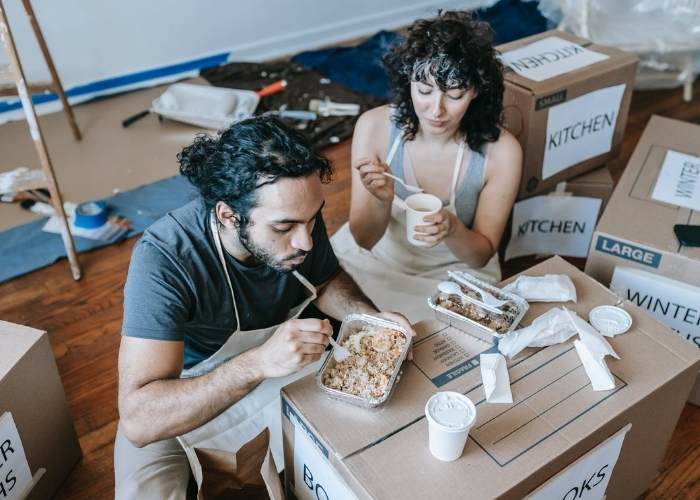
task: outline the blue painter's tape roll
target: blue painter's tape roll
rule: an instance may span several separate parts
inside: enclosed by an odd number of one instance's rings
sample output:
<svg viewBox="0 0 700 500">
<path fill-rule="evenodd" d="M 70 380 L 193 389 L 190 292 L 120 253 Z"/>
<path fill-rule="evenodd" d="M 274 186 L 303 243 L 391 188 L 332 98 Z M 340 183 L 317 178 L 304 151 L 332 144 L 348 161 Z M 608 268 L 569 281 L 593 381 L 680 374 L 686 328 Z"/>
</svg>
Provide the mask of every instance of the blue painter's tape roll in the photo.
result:
<svg viewBox="0 0 700 500">
<path fill-rule="evenodd" d="M 101 200 L 81 203 L 77 206 L 75 211 L 74 222 L 75 227 L 78 227 L 86 229 L 92 229 L 100 227 L 107 222 L 108 216 L 107 204 Z"/>
</svg>

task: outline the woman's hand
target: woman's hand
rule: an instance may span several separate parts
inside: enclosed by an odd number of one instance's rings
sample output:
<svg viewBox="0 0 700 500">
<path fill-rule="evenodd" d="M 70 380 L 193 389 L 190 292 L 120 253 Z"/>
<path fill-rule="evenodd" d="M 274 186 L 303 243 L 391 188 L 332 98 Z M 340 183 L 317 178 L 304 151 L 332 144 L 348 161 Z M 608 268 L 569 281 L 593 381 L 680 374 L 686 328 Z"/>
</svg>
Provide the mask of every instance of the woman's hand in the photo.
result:
<svg viewBox="0 0 700 500">
<path fill-rule="evenodd" d="M 363 158 L 353 167 L 358 170 L 363 186 L 376 198 L 382 202 L 389 203 L 393 200 L 394 194 L 394 181 L 382 173 L 389 171 L 389 166 L 377 159 L 371 160 L 367 158 Z"/>
<path fill-rule="evenodd" d="M 441 242 L 452 234 L 456 223 L 455 214 L 444 208 L 435 214 L 425 216 L 422 220 L 426 223 L 415 227 L 415 239 L 428 243 L 429 248 L 435 246 Z"/>
</svg>

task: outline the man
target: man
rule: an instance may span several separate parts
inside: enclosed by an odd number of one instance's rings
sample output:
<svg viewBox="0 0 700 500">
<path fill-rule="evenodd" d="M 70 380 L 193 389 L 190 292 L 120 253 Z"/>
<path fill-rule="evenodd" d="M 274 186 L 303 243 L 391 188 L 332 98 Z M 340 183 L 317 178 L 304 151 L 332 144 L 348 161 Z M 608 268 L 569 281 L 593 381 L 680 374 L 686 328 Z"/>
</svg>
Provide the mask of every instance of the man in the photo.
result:
<svg viewBox="0 0 700 500">
<path fill-rule="evenodd" d="M 146 231 L 134 250 L 125 288 L 123 329 L 119 357 L 119 403 L 120 421 L 115 444 L 116 498 L 185 498 L 190 468 L 182 445 L 192 447 L 206 437 L 206 445 L 232 452 L 269 425 L 274 443 L 279 447 L 279 388 L 293 378 L 311 371 L 325 350 L 333 331 L 328 320 L 298 317 L 309 303 L 333 319 L 355 312 L 379 313 L 340 266 L 332 251 L 321 214 L 324 202 L 321 184 L 330 180 L 331 168 L 327 160 L 314 154 L 298 133 L 288 129 L 274 119 L 255 118 L 234 125 L 218 137 L 200 136 L 178 156 L 180 171 L 197 189 L 202 197 L 163 217 Z M 410 328 L 406 319 L 396 313 L 381 314 Z"/>
</svg>

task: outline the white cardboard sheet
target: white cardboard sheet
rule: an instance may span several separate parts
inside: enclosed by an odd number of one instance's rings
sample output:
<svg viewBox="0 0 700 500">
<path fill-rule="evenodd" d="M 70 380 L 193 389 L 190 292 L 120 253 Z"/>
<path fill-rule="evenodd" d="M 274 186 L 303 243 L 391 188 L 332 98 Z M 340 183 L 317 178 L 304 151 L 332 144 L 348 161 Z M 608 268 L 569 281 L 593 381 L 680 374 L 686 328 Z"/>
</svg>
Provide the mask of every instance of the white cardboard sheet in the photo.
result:
<svg viewBox="0 0 700 500">
<path fill-rule="evenodd" d="M 579 257 L 586 257 L 602 201 L 597 198 L 566 196 L 536 196 L 514 204 L 511 237 L 505 253 L 505 260 L 533 254 L 560 255 Z"/>
<path fill-rule="evenodd" d="M 610 151 L 621 102 L 625 89 L 625 84 L 620 84 L 591 92 L 553 107 L 549 109 L 542 175 L 544 180 L 567 168 Z"/>
<path fill-rule="evenodd" d="M 589 50 L 574 43 L 555 36 L 551 36 L 517 49 L 503 53 L 502 58 L 503 62 L 523 77 L 536 81 L 541 81 L 588 66 L 597 62 L 608 59 L 607 55 Z"/>
<path fill-rule="evenodd" d="M 652 195 L 653 199 L 674 205 L 689 208 L 700 212 L 700 157 L 669 150 L 666 155 L 658 176 Z"/>
</svg>

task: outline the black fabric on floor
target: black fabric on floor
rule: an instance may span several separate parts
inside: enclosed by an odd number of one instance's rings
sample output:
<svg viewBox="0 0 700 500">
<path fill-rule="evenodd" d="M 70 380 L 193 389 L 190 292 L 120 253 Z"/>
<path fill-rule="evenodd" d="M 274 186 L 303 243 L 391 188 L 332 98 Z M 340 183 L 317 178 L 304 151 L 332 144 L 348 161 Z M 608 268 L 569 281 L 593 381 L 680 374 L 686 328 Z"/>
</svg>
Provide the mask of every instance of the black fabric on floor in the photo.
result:
<svg viewBox="0 0 700 500">
<path fill-rule="evenodd" d="M 355 103 L 360 105 L 360 113 L 384 103 L 378 99 L 359 94 L 331 81 L 318 72 L 292 62 L 278 62 L 276 63 L 231 63 L 218 67 L 202 70 L 200 75 L 213 85 L 223 87 L 250 90 L 256 90 L 282 79 L 287 80 L 288 84 L 283 92 L 262 98 L 256 110 L 256 115 L 266 111 L 277 110 L 283 105 L 289 110 L 307 110 L 310 99 L 323 99 L 327 97 L 334 102 L 343 103 Z M 314 121 L 302 121 L 282 118 L 285 123 L 304 132 L 314 148 L 318 150 L 351 137 L 358 116 L 320 117 Z"/>
</svg>

